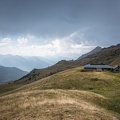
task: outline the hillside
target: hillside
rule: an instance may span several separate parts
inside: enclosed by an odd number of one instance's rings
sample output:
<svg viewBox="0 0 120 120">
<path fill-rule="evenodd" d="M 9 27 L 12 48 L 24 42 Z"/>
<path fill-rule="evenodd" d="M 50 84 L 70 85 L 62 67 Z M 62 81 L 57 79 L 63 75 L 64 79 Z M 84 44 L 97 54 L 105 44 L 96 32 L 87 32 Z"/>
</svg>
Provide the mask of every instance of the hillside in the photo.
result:
<svg viewBox="0 0 120 120">
<path fill-rule="evenodd" d="M 26 75 L 27 74 L 29 73 L 27 72 L 14 67 L 8 67 L 0 66 L 0 83 L 9 81 L 14 80 L 16 80 Z"/>
<path fill-rule="evenodd" d="M 70 61 L 72 62 L 63 60 L 59 62 L 52 66 L 42 69 L 34 69 L 29 73 L 21 78 L 15 81 L 9 82 L 9 84 L 5 83 L 7 84 L 2 84 L 0 87 L 0 93 L 9 91 L 20 87 L 21 86 L 31 83 L 35 81 L 46 77 L 57 73 L 61 71 L 62 71 L 75 67 L 74 61 Z"/>
<path fill-rule="evenodd" d="M 108 64 L 112 64 L 112 62 L 116 61 L 120 56 L 120 44 L 117 44 L 119 45 L 108 47 L 109 48 L 104 48 L 98 52 L 90 55 L 85 58 L 78 60 L 74 61 L 76 62 L 80 65 L 84 65 L 88 63 L 92 63 L 90 64 L 94 63 L 93 64 L 97 63 L 98 64 L 102 63 L 110 65 Z M 114 64 L 112 65 L 119 65 L 120 63 L 120 61 L 118 61 Z"/>
<path fill-rule="evenodd" d="M 72 68 L 79 66 L 86 65 L 84 64 L 91 63 L 95 63 L 93 64 L 98 63 L 96 64 L 102 63 L 106 64 L 110 65 L 109 64 L 114 66 L 115 65 L 120 65 L 120 59 L 119 61 L 120 55 L 120 44 L 117 44 L 119 45 L 108 47 L 109 48 L 104 48 L 98 52 L 88 56 L 85 58 L 83 58 L 79 60 L 72 61 L 68 61 L 64 60 L 60 61 L 54 65 L 51 66 L 46 68 L 40 69 L 34 69 L 28 74 L 20 79 L 16 81 L 15 80 L 15 84 L 23 85 L 26 84 L 30 83 L 35 81 L 46 77 L 59 72 L 62 71 Z"/>
<path fill-rule="evenodd" d="M 86 57 L 92 54 L 94 54 L 100 51 L 101 49 L 102 51 L 102 48 L 98 46 L 91 51 L 85 54 L 84 54 L 77 59 L 79 60 L 83 58 L 87 58 Z"/>
<path fill-rule="evenodd" d="M 23 86 L 21 87 L 8 92 L 1 95 L 0 100 L 0 107 L 1 105 L 0 114 L 0 118 L 8 120 L 9 119 L 23 119 L 23 120 L 27 119 L 31 119 L 52 120 L 65 120 L 63 119 L 70 120 L 100 120 L 98 119 L 107 120 L 119 120 L 120 116 L 120 76 L 118 73 L 102 72 L 82 72 L 82 67 L 78 67 L 76 68 L 70 69 L 45 78 Z"/>
<path fill-rule="evenodd" d="M 120 57 L 119 57 L 113 61 L 110 65 L 115 66 L 115 65 L 119 65 L 120 67 Z"/>
<path fill-rule="evenodd" d="M 28 74 L 20 79 L 16 81 L 3 84 L 0 85 L 0 102 L 1 100 L 0 107 L 1 105 L 0 114 L 0 119 L 37 119 L 41 118 L 41 120 L 50 120 L 57 119 L 64 120 L 62 119 L 71 120 L 80 120 L 78 119 L 84 120 L 88 119 L 89 120 L 97 119 L 108 120 L 120 120 L 120 73 L 102 72 L 83 72 L 81 67 L 76 67 L 79 66 L 84 65 L 88 63 L 101 63 L 113 65 L 120 65 L 120 43 L 119 45 L 108 47 L 109 48 L 104 48 L 98 52 L 88 56 L 79 60 L 72 61 L 68 61 L 64 60 L 60 61 L 54 65 L 43 69 L 34 69 Z"/>
<path fill-rule="evenodd" d="M 39 79 L 44 78 L 51 75 L 59 72 L 62 71 L 69 69 L 73 67 L 75 67 L 74 61 L 69 62 L 71 61 L 69 61 L 64 60 L 60 61 L 54 65 L 43 69 L 34 69 L 28 74 L 20 79 L 14 82 L 17 84 L 19 84 L 24 83 L 22 84 L 26 83 L 25 84 L 35 81 Z"/>
<path fill-rule="evenodd" d="M 118 59 L 120 56 L 120 44 L 117 44 L 119 45 L 108 47 L 109 48 L 104 48 L 98 52 L 95 53 L 90 55 L 85 58 L 79 59 L 81 60 L 69 61 L 63 60 L 58 62 L 58 63 L 52 66 L 42 69 L 36 69 L 32 70 L 29 74 L 21 78 L 20 80 L 16 81 L 16 85 L 18 83 L 27 84 L 31 82 L 35 81 L 39 79 L 44 78 L 51 75 L 56 73 L 62 71 L 72 68 L 79 66 L 86 65 L 84 64 L 91 63 L 95 63 L 93 64 L 98 63 L 96 64 L 102 63 L 106 64 L 110 65 L 108 64 L 116 65 L 120 65 L 120 61 Z M 113 63 L 114 61 L 114 64 Z"/>
</svg>

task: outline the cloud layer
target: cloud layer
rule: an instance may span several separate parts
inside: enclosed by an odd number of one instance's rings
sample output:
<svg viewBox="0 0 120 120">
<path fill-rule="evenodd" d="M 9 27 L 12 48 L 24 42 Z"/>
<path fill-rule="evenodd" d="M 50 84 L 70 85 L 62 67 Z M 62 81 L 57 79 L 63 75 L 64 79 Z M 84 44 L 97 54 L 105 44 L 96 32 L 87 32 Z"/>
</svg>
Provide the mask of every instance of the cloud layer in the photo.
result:
<svg viewBox="0 0 120 120">
<path fill-rule="evenodd" d="M 79 31 L 77 31 L 63 38 L 58 38 L 54 39 L 50 42 L 44 42 L 44 44 L 36 44 L 35 39 L 35 37 L 31 35 L 29 35 L 25 37 L 20 37 L 15 40 L 11 38 L 4 38 L 0 40 L 0 54 L 12 54 L 16 55 L 33 56 L 48 56 L 46 57 L 53 56 L 62 56 L 70 58 L 70 57 L 74 59 L 74 57 L 78 57 L 82 54 L 86 52 L 87 52 L 95 47 L 96 46 L 92 44 L 92 42 L 86 40 L 84 35 L 83 33 L 79 33 Z M 37 37 L 36 39 L 38 39 Z M 44 39 L 43 37 L 42 39 Z"/>
<path fill-rule="evenodd" d="M 120 43 L 120 35 L 119 30 L 120 32 L 120 0 L 0 0 L 0 54 L 8 54 L 29 55 L 52 56 L 58 55 L 63 56 L 71 56 L 73 57 L 79 55 L 86 52 L 90 50 L 95 46 L 99 46 L 104 47 Z"/>
</svg>

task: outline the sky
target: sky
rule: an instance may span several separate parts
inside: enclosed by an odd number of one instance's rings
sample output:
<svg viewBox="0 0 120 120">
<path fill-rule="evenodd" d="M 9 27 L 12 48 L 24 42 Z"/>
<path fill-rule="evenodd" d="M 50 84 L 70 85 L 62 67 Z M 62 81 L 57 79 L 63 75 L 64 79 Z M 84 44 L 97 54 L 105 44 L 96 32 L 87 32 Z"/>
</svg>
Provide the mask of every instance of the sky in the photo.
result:
<svg viewBox="0 0 120 120">
<path fill-rule="evenodd" d="M 37 56 L 52 57 L 59 56 L 68 58 L 72 58 L 74 59 L 98 46 L 105 47 L 112 45 L 116 45 L 116 44 L 120 43 L 120 0 L 0 0 L 0 54 L 7 54 L 27 56 Z"/>
</svg>

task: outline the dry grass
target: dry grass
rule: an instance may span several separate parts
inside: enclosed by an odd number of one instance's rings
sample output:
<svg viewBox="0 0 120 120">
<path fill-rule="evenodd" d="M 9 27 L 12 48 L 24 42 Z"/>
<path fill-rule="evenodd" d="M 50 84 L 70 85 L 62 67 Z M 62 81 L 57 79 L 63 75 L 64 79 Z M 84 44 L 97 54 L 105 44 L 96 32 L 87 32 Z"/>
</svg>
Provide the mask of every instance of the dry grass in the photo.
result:
<svg viewBox="0 0 120 120">
<path fill-rule="evenodd" d="M 67 70 L 48 77 L 43 79 L 21 87 L 17 89 L 13 90 L 1 95 L 0 100 L 0 120 L 55 120 L 118 120 L 120 109 L 120 95 L 119 97 L 120 91 L 120 75 L 108 72 L 81 72 L 82 68 L 78 67 L 73 69 Z"/>
<path fill-rule="evenodd" d="M 120 65 L 120 57 L 119 57 L 113 61 L 110 65 L 114 66 L 115 65 Z"/>
<path fill-rule="evenodd" d="M 72 70 L 67 70 L 63 72 L 61 72 L 55 75 L 48 77 L 25 86 L 22 88 L 19 89 L 69 89 L 90 90 L 90 89 L 95 90 L 102 89 L 106 89 L 106 87 L 109 87 L 116 78 L 116 76 L 114 76 L 106 72 L 81 72 L 82 68 L 83 67 L 77 67 L 79 68 L 70 69 Z M 97 81 L 94 80 L 97 79 Z"/>
<path fill-rule="evenodd" d="M 16 93 L 4 96 L 0 98 L 0 119 L 3 120 L 24 120 L 28 119 L 31 120 L 33 119 L 38 120 L 102 120 L 113 120 L 113 116 L 105 110 L 101 108 L 95 103 L 93 103 L 95 97 L 96 98 L 97 97 L 99 99 L 105 100 L 106 98 L 102 96 L 92 93 L 83 91 L 72 90 L 68 91 L 64 90 L 32 90 L 34 91 L 29 91 Z M 89 102 L 85 99 L 87 95 L 88 97 L 89 95 Z M 76 95 L 75 97 L 74 95 L 75 93 Z M 70 96 L 72 96 L 73 94 L 73 97 Z"/>
</svg>

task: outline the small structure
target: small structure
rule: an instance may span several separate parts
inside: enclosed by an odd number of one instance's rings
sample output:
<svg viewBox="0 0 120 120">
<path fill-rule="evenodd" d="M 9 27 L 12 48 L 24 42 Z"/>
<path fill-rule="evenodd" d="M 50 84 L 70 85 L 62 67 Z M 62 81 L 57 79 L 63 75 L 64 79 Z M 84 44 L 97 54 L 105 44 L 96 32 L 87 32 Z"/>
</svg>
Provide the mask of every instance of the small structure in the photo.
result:
<svg viewBox="0 0 120 120">
<path fill-rule="evenodd" d="M 100 64 L 88 64 L 84 66 L 84 70 L 89 71 L 107 71 L 105 70 L 109 71 L 113 70 L 113 67 L 108 65 Z"/>
<path fill-rule="evenodd" d="M 120 72 L 120 66 L 117 65 L 113 67 L 112 71 L 115 72 Z"/>
</svg>

